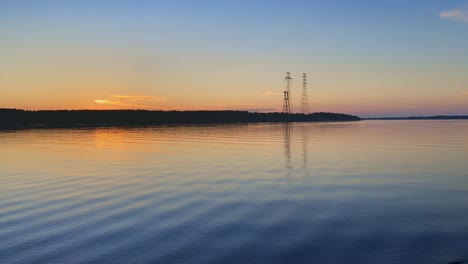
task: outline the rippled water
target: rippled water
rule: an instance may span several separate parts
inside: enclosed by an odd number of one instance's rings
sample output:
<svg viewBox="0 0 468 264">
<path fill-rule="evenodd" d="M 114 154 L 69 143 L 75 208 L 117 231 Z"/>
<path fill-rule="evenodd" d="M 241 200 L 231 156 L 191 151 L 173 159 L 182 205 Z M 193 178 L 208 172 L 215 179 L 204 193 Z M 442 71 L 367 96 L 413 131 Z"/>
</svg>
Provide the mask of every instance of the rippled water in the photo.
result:
<svg viewBox="0 0 468 264">
<path fill-rule="evenodd" d="M 468 121 L 364 121 L 349 123 L 262 124 L 206 126 L 181 126 L 127 129 L 44 129 L 0 132 L 0 263 L 448 263 L 454 261 L 468 261 Z"/>
</svg>

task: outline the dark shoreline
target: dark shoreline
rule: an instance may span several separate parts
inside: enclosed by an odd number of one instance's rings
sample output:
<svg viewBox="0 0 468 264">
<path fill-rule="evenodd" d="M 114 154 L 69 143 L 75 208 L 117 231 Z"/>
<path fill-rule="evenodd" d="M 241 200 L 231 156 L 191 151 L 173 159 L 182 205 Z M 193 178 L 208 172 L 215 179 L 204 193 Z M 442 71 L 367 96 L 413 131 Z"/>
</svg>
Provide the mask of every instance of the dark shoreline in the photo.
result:
<svg viewBox="0 0 468 264">
<path fill-rule="evenodd" d="M 401 117 L 388 117 L 368 118 L 362 118 L 362 120 L 464 120 L 468 119 L 468 115 L 448 116 L 450 115 L 439 115 L 435 116 L 421 116 Z"/>
<path fill-rule="evenodd" d="M 152 126 L 174 124 L 219 124 L 273 122 L 327 122 L 358 121 L 362 120 L 357 116 L 334 113 L 314 113 L 306 115 L 302 114 L 266 113 L 253 113 L 245 111 L 162 111 L 136 110 L 45 110 L 31 111 L 16 109 L 0 109 L 0 129 L 48 128 L 69 128 L 102 127 L 137 127 Z"/>
</svg>

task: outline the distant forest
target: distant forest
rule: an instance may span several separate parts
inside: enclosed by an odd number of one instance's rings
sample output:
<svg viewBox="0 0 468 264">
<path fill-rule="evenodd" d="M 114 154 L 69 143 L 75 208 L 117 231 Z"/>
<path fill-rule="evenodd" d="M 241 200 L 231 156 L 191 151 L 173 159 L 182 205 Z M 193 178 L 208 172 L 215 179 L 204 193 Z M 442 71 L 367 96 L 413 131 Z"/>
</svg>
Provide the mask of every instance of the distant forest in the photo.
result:
<svg viewBox="0 0 468 264">
<path fill-rule="evenodd" d="M 359 121 L 360 117 L 346 114 L 328 113 L 296 114 L 272 113 L 253 113 L 245 111 L 160 111 L 138 110 L 47 110 L 31 111 L 16 109 L 0 109 L 0 128 L 48 127 L 88 127 L 111 126 L 149 126 L 165 124 L 198 124 L 239 123 L 262 122 L 309 122 L 332 121 Z"/>
</svg>

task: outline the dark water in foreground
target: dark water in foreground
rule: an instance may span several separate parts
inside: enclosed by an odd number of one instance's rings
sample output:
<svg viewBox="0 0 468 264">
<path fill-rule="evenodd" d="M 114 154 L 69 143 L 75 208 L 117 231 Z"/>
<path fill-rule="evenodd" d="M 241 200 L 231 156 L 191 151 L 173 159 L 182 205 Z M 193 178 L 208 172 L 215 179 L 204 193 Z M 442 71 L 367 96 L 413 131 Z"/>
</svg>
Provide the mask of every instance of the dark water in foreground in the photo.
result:
<svg viewBox="0 0 468 264">
<path fill-rule="evenodd" d="M 0 263 L 420 263 L 448 263 L 454 261 L 468 261 L 468 121 L 364 121 L 352 123 L 227 125 L 203 127 L 197 126 L 126 129 L 29 130 L 0 133 Z"/>
</svg>

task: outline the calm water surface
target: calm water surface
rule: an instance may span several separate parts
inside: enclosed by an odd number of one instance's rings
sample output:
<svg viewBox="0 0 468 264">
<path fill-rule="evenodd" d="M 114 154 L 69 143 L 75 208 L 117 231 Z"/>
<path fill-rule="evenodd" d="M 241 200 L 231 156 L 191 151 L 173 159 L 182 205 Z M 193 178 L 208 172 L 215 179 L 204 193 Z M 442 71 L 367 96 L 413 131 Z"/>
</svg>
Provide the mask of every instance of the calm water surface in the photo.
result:
<svg viewBox="0 0 468 264">
<path fill-rule="evenodd" d="M 184 126 L 126 129 L 65 129 L 8 131 L 0 132 L 0 263 L 421 263 L 448 263 L 454 261 L 468 261 L 468 121 L 364 121 L 351 123 L 291 124 L 264 124 L 205 126 Z"/>
</svg>

